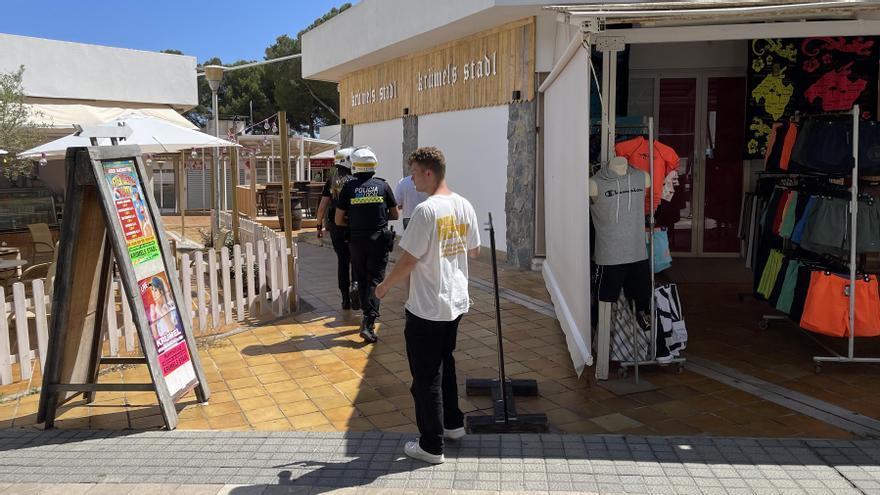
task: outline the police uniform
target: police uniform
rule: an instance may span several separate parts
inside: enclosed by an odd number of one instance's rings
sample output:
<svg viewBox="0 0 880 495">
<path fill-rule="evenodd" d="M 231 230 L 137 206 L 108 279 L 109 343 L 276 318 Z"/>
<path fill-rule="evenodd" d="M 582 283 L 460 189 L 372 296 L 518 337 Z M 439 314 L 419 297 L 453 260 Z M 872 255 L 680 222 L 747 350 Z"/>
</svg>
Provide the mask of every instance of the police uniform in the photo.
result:
<svg viewBox="0 0 880 495">
<path fill-rule="evenodd" d="M 374 342 L 373 324 L 379 315 L 380 300 L 375 296 L 375 287 L 384 280 L 385 272 L 393 242 L 393 232 L 388 229 L 389 211 L 397 206 L 391 187 L 383 179 L 374 177 L 372 172 L 363 173 L 358 163 L 359 148 L 353 152 L 351 158 L 354 179 L 347 182 L 339 196 L 337 208 L 346 211 L 350 237 L 349 243 L 353 273 L 358 286 L 363 314 L 361 335 L 366 341 Z M 370 169 L 375 170 L 375 156 L 367 150 L 373 161 Z"/>
<path fill-rule="evenodd" d="M 337 273 L 338 285 L 342 298 L 342 309 L 351 309 L 350 289 L 351 283 L 351 258 L 348 240 L 348 227 L 335 225 L 335 212 L 338 204 L 339 196 L 345 184 L 355 178 L 351 175 L 349 157 L 351 148 L 337 151 L 336 162 L 336 167 L 331 177 L 326 181 L 321 195 L 329 198 L 330 202 L 326 219 L 327 226 L 334 251 L 337 257 Z M 356 300 L 355 308 L 359 307 Z"/>
</svg>

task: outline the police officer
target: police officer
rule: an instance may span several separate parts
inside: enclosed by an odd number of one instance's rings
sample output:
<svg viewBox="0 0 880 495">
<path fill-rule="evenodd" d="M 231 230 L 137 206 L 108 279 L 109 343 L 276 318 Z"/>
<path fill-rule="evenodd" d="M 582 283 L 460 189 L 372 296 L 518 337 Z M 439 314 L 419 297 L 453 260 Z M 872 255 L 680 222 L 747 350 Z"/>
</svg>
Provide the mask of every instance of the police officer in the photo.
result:
<svg viewBox="0 0 880 495">
<path fill-rule="evenodd" d="M 316 216 L 319 221 L 317 225 L 319 239 L 323 237 L 323 231 L 325 221 L 338 262 L 337 272 L 338 286 L 340 290 L 343 310 L 360 309 L 359 300 L 356 294 L 352 298 L 351 291 L 351 258 L 348 239 L 349 235 L 347 226 L 337 226 L 335 222 L 335 213 L 340 192 L 345 184 L 354 179 L 351 172 L 350 156 L 353 149 L 349 147 L 338 150 L 335 155 L 335 169 L 324 185 L 322 196 Z"/>
<path fill-rule="evenodd" d="M 379 314 L 379 301 L 374 292 L 376 286 L 383 281 L 390 251 L 393 247 L 394 233 L 388 227 L 388 221 L 398 219 L 398 208 L 391 188 L 384 180 L 374 176 L 378 163 L 376 156 L 368 147 L 354 149 L 350 156 L 350 160 L 355 178 L 345 184 L 339 196 L 335 217 L 336 225 L 348 225 L 350 232 L 350 244 L 352 268 L 358 285 L 363 313 L 360 335 L 365 341 L 372 343 L 376 342 L 375 321 Z"/>
</svg>

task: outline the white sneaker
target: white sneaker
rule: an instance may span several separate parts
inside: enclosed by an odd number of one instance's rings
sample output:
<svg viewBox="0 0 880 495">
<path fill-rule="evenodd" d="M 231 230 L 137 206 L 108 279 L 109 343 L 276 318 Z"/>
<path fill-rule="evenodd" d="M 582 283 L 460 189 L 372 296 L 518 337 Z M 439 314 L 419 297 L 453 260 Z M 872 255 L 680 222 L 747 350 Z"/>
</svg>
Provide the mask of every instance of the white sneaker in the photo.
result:
<svg viewBox="0 0 880 495">
<path fill-rule="evenodd" d="M 428 453 L 421 448 L 418 441 L 410 441 L 405 444 L 404 452 L 407 456 L 432 464 L 440 464 L 445 462 L 445 456 L 442 454 L 437 455 Z"/>
<path fill-rule="evenodd" d="M 445 429 L 444 427 L 443 434 L 444 438 L 451 440 L 458 440 L 462 438 L 466 435 L 466 431 L 464 427 L 453 429 Z"/>
</svg>

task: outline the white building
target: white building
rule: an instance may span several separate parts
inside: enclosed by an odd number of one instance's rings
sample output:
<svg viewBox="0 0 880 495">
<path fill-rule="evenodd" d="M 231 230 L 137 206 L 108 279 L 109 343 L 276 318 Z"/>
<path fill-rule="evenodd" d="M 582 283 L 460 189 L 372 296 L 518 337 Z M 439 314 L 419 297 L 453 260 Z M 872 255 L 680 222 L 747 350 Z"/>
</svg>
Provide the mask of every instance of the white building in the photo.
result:
<svg viewBox="0 0 880 495">
<path fill-rule="evenodd" d="M 0 34 L 0 72 L 9 73 L 24 67 L 23 85 L 27 103 L 32 108 L 36 121 L 45 127 L 45 139 L 49 141 L 73 132 L 73 124 L 90 125 L 106 122 L 131 111 L 136 111 L 181 125 L 194 127 L 180 114 L 198 105 L 195 57 L 84 44 L 4 34 Z M 65 179 L 63 161 L 51 161 L 45 166 L 39 168 L 39 176 L 59 195 L 63 194 Z M 0 179 L 0 188 L 5 187 L 4 179 Z"/>
<path fill-rule="evenodd" d="M 683 181 L 675 195 L 680 204 L 669 224 L 672 249 L 679 255 L 706 258 L 740 256 L 744 248 L 737 235 L 742 199 L 764 161 L 754 159 L 760 146 L 749 144 L 766 122 L 751 121 L 750 79 L 765 68 L 756 68 L 778 52 L 794 57 L 795 43 L 768 44 L 763 41 L 826 37 L 828 57 L 844 56 L 832 47 L 841 37 L 880 35 L 880 14 L 877 2 L 705 1 L 587 1 L 578 3 L 531 0 L 364 0 L 303 36 L 303 73 L 308 78 L 339 82 L 343 124 L 340 134 L 344 145 L 370 144 L 380 157 L 380 175 L 393 183 L 403 175 L 405 156 L 418 146 L 437 145 L 447 155 L 451 187 L 471 199 L 483 220 L 490 211 L 496 219 L 499 249 L 507 251 L 508 261 L 524 268 L 539 260 L 576 368 L 592 365 L 587 188 L 591 142 L 625 133 L 626 121 L 638 129 L 633 134 L 647 133 L 643 123 L 653 116 L 657 139 L 673 148 L 682 159 L 679 169 Z M 588 67 L 588 42 L 596 52 L 615 53 L 617 57 L 594 54 L 595 79 Z M 799 66 L 786 67 L 788 77 L 811 77 Z M 877 87 L 876 72 L 866 88 Z M 602 84 L 606 87 L 601 101 L 596 94 Z"/>
</svg>

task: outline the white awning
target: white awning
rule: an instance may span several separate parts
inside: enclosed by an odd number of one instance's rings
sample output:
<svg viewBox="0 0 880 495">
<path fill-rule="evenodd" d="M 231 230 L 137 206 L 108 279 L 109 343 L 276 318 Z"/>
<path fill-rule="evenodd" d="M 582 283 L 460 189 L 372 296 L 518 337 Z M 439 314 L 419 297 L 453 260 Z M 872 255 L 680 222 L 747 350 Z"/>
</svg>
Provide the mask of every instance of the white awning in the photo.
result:
<svg viewBox="0 0 880 495">
<path fill-rule="evenodd" d="M 97 125 L 116 120 L 130 114 L 135 113 L 163 120 L 176 125 L 190 129 L 199 128 L 172 108 L 167 106 L 121 106 L 117 103 L 105 102 L 91 102 L 85 103 L 79 100 L 48 100 L 38 101 L 34 100 L 27 103 L 34 121 L 44 127 L 59 129 L 72 129 L 74 124 L 83 125 Z"/>
<path fill-rule="evenodd" d="M 685 25 L 695 23 L 709 24 L 756 21 L 771 22 L 798 20 L 837 19 L 856 19 L 860 12 L 875 12 L 880 10 L 880 5 L 874 0 L 699 0 L 631 1 L 591 2 L 555 5 L 544 8 L 572 16 L 573 21 L 579 22 L 585 18 L 598 18 L 607 25 L 615 24 L 658 25 Z"/>
</svg>

